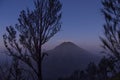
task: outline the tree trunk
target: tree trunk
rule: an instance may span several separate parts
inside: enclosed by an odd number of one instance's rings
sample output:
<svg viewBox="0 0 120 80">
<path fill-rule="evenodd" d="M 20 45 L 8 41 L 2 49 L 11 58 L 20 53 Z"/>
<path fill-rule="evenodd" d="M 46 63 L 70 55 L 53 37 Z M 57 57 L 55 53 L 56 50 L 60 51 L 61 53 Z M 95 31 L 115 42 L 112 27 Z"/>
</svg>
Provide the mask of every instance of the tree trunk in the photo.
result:
<svg viewBox="0 0 120 80">
<path fill-rule="evenodd" d="M 42 69 L 41 60 L 40 63 L 38 65 L 38 80 L 43 80 L 42 75 Z"/>
<path fill-rule="evenodd" d="M 38 58 L 38 64 L 37 62 L 38 66 L 38 80 L 43 80 L 42 75 L 42 65 L 41 54 L 42 54 L 41 50 L 42 52 L 41 47 L 42 47 L 40 44 L 39 51 L 38 55 L 39 53 Z"/>
</svg>

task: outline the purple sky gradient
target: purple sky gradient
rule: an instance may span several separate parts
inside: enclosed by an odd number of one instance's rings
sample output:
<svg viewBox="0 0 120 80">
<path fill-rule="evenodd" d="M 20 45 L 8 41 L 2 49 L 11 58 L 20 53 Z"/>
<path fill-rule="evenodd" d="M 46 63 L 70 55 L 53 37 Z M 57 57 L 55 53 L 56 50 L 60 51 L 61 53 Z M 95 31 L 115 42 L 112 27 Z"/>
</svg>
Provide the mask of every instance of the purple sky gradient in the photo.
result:
<svg viewBox="0 0 120 80">
<path fill-rule="evenodd" d="M 99 35 L 100 37 L 103 33 L 102 25 L 104 24 L 104 19 L 102 14 L 100 11 L 101 7 L 102 9 L 101 1 L 99 0 L 61 0 L 61 1 L 63 4 L 62 13 L 63 11 L 62 22 L 62 27 L 60 32 L 58 33 L 44 45 L 44 48 L 47 49 L 51 49 L 57 45 L 65 41 L 69 41 L 73 42 L 83 48 L 94 52 L 95 51 L 99 51 L 100 49 L 100 45 L 101 43 L 99 39 Z M 3 47 L 3 43 L 2 36 L 5 32 L 5 27 L 7 26 L 16 24 L 18 22 L 17 19 L 19 14 L 21 10 L 25 9 L 25 11 L 27 7 L 31 9 L 33 9 L 33 1 L 31 0 L 0 0 L 0 47 Z"/>
</svg>

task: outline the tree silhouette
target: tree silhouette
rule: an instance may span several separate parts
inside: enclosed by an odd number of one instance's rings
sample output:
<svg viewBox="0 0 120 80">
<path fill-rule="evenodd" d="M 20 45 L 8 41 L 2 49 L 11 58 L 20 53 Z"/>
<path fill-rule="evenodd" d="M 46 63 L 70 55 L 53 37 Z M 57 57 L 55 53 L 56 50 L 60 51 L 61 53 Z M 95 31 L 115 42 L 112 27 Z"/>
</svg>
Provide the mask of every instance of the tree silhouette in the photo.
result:
<svg viewBox="0 0 120 80">
<path fill-rule="evenodd" d="M 96 64 L 92 62 L 91 61 L 88 65 L 86 70 L 88 75 L 89 80 L 96 80 L 97 78 L 98 70 Z"/>
<path fill-rule="evenodd" d="M 4 64 L 0 64 L 0 80 L 11 80 L 10 71 L 10 64 L 9 67 L 7 62 L 4 62 Z"/>
<path fill-rule="evenodd" d="M 100 61 L 98 65 L 99 69 L 100 78 L 103 80 L 107 80 L 108 79 L 108 75 L 107 75 L 108 73 L 111 69 L 111 64 L 109 60 L 110 59 L 108 59 L 105 57 L 103 57 Z"/>
<path fill-rule="evenodd" d="M 9 55 L 16 58 L 16 59 L 20 60 L 23 64 L 28 66 L 32 71 L 32 74 L 33 72 L 36 79 L 34 80 L 42 80 L 42 61 L 47 54 L 46 53 L 42 53 L 42 45 L 44 44 L 59 31 L 60 31 L 61 25 L 61 20 L 60 22 L 61 16 L 61 11 L 62 5 L 59 0 L 37 0 L 33 2 L 35 7 L 34 10 L 27 9 L 27 11 L 24 10 L 22 11 L 21 12 L 18 19 L 19 23 L 14 26 L 15 27 L 11 26 L 6 27 L 7 32 L 4 36 L 3 34 L 4 44 L 5 46 L 9 52 Z"/>
<path fill-rule="evenodd" d="M 105 23 L 103 27 L 104 27 L 104 37 L 100 37 L 101 40 L 103 44 L 103 48 L 107 51 L 111 53 L 112 53 L 112 55 L 118 59 L 120 59 L 120 8 L 119 4 L 120 6 L 120 1 L 118 0 L 102 0 L 102 6 L 103 4 L 102 12 L 105 18 Z"/>
</svg>

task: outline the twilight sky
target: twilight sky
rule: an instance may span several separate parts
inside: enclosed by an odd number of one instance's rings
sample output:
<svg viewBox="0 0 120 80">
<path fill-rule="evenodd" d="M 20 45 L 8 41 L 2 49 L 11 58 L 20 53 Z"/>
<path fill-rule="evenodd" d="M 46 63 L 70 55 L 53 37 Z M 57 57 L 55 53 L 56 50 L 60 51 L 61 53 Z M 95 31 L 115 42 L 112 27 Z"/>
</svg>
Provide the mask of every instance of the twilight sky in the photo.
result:
<svg viewBox="0 0 120 80">
<path fill-rule="evenodd" d="M 102 8 L 101 4 L 101 0 L 61 0 L 61 1 L 63 4 L 62 13 L 63 11 L 62 22 L 62 26 L 61 31 L 54 36 L 50 41 L 45 44 L 44 48 L 48 49 L 52 49 L 53 48 L 57 45 L 65 41 L 69 41 L 73 42 L 81 47 L 85 49 L 93 52 L 95 51 L 99 51 L 100 49 L 100 45 L 101 43 L 99 39 L 99 35 L 100 37 L 103 33 L 102 25 L 104 24 L 104 19 L 102 14 L 100 11 L 101 7 Z M 33 8 L 33 1 L 31 0 L 0 0 L 0 45 L 1 49 L 3 47 L 3 43 L 2 36 L 5 32 L 5 27 L 7 26 L 16 24 L 18 22 L 17 19 L 19 14 L 21 10 L 25 9 L 25 11 L 27 7 L 31 9 Z"/>
</svg>

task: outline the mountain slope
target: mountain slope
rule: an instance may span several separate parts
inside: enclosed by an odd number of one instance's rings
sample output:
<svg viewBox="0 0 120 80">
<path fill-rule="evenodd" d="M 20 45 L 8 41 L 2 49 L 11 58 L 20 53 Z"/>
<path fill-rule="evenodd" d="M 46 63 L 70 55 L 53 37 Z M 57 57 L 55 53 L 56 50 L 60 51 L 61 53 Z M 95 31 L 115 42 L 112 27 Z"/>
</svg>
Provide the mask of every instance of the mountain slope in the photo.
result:
<svg viewBox="0 0 120 80">
<path fill-rule="evenodd" d="M 48 80 L 55 78 L 56 80 L 56 78 L 65 76 L 69 75 L 75 70 L 85 69 L 87 65 L 90 61 L 94 61 L 95 56 L 87 51 L 79 47 L 73 43 L 71 42 L 65 42 L 61 44 L 56 47 L 52 50 L 47 51 L 47 52 L 49 56 L 46 58 L 45 59 L 43 63 L 43 75 L 44 77 L 50 79 Z"/>
</svg>

